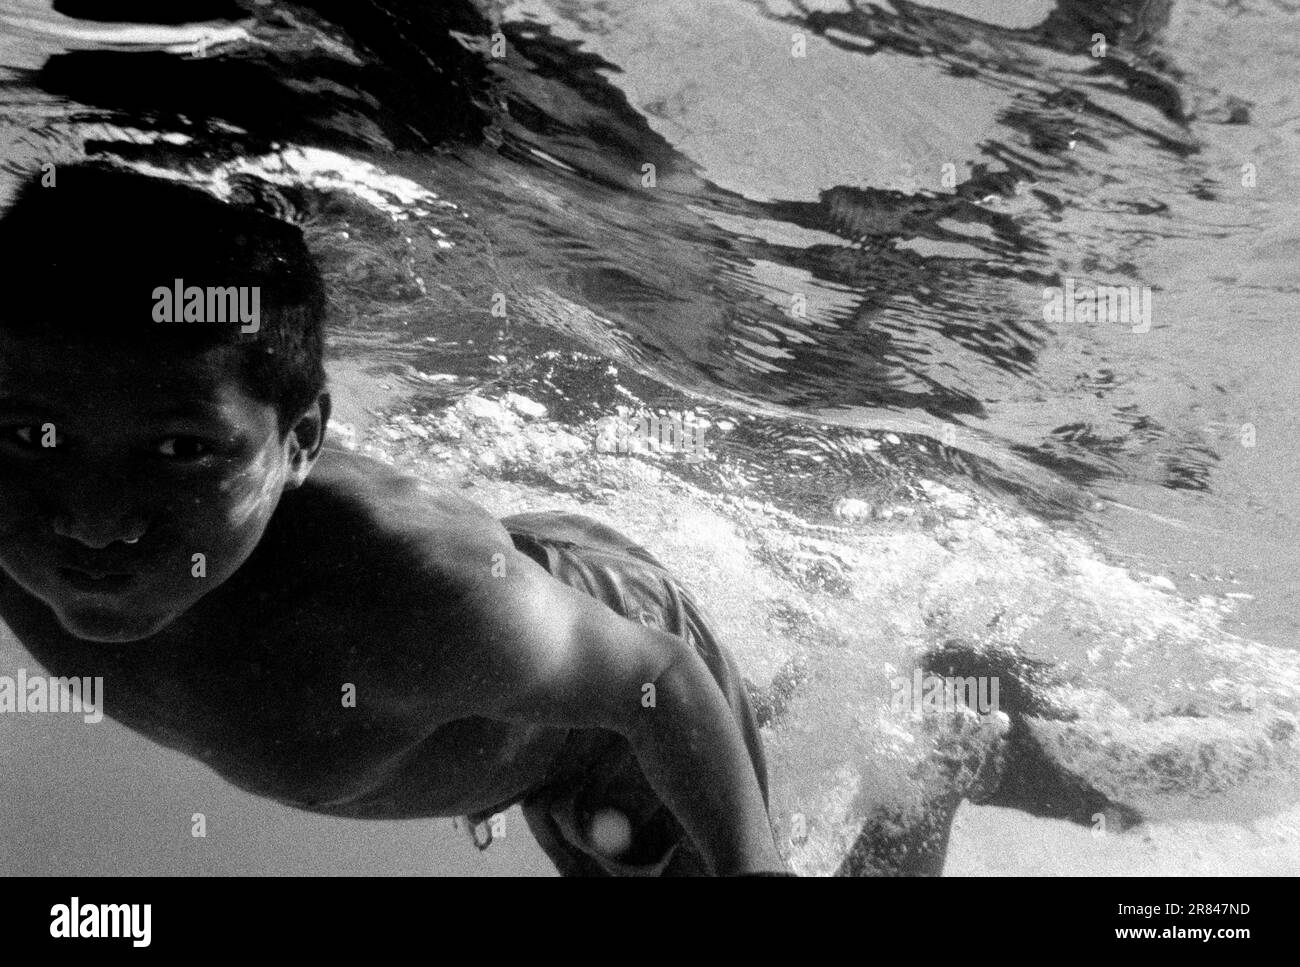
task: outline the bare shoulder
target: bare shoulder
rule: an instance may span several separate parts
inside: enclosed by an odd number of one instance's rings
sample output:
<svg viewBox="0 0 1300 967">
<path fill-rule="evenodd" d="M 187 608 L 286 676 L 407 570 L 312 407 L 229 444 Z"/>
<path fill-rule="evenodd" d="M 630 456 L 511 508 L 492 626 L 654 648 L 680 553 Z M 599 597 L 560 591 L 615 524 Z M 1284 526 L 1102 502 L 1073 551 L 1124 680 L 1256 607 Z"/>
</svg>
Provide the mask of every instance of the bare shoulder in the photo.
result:
<svg viewBox="0 0 1300 967">
<path fill-rule="evenodd" d="M 326 562 L 311 566 L 322 579 L 313 597 L 332 632 L 384 641 L 384 660 L 423 682 L 417 690 L 448 712 L 487 714 L 511 697 L 528 691 L 564 664 L 578 610 L 594 602 L 552 578 L 546 570 L 516 549 L 507 528 L 483 507 L 451 491 L 354 454 L 333 452 L 322 458 L 303 489 L 286 496 L 288 515 L 280 526 L 300 538 L 310 531 L 313 554 L 325 549 Z"/>
<path fill-rule="evenodd" d="M 421 588 L 446 594 L 465 590 L 490 576 L 494 563 L 515 552 L 512 540 L 500 522 L 482 506 L 446 488 L 401 472 L 383 463 L 345 451 L 326 450 L 303 487 L 285 495 L 277 514 L 275 534 L 268 533 L 272 556 L 283 562 L 295 562 L 315 574 L 334 575 L 359 590 L 362 586 L 383 598 Z"/>
<path fill-rule="evenodd" d="M 447 488 L 409 474 L 376 460 L 347 451 L 327 449 L 323 453 L 310 478 L 311 483 L 366 508 L 375 518 L 377 523 L 414 527 L 499 526 L 496 520 L 485 508 Z"/>
<path fill-rule="evenodd" d="M 329 557 L 346 559 L 346 565 L 327 572 L 316 599 L 332 633 L 383 641 L 384 666 L 402 668 L 403 687 L 420 696 L 442 716 L 473 715 L 551 725 L 616 727 L 627 708 L 640 707 L 628 699 L 644 682 L 655 681 L 677 653 L 672 637 L 628 620 L 594 598 L 559 581 L 533 559 L 517 550 L 506 528 L 484 508 L 456 494 L 352 454 L 332 453 L 316 467 L 324 472 L 292 500 L 301 505 L 283 527 L 325 531 L 313 547 L 340 545 Z"/>
</svg>

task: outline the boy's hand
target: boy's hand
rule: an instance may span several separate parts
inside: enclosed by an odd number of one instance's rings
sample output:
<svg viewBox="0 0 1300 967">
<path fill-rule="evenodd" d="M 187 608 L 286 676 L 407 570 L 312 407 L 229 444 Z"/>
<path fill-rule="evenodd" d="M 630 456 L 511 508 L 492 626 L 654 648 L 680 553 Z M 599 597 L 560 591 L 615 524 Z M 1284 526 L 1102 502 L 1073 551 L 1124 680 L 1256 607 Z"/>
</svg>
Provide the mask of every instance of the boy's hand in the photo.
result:
<svg viewBox="0 0 1300 967">
<path fill-rule="evenodd" d="M 482 581 L 468 592 L 456 622 L 462 639 L 468 628 L 473 647 L 451 680 L 439 681 L 440 698 L 462 702 L 466 713 L 504 720 L 573 728 L 605 728 L 626 735 L 649 783 L 684 828 L 717 876 L 786 871 L 773 839 L 759 784 L 745 742 L 722 692 L 694 648 L 683 639 L 623 618 L 597 601 L 553 579 L 542 567 L 511 550 L 505 576 Z"/>
</svg>

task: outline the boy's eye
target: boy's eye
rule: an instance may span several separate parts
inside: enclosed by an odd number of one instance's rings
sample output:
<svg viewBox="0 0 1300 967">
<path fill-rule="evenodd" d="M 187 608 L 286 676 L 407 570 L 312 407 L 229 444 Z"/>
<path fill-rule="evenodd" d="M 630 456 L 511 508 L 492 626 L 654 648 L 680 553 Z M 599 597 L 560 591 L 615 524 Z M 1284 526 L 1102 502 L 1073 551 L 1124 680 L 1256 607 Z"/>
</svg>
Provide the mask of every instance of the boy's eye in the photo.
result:
<svg viewBox="0 0 1300 967">
<path fill-rule="evenodd" d="M 213 447 L 207 442 L 196 437 L 180 436 L 173 436 L 165 439 L 156 444 L 154 449 L 157 454 L 170 459 L 181 460 L 196 460 L 209 455 L 213 452 Z"/>
</svg>

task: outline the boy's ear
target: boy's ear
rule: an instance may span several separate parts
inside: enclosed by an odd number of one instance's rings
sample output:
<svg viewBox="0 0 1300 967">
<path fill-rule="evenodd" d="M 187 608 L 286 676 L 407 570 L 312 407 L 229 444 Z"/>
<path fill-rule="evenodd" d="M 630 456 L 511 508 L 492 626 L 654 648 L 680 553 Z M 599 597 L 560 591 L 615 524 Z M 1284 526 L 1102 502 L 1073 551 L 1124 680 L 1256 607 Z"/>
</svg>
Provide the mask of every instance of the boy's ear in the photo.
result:
<svg viewBox="0 0 1300 967">
<path fill-rule="evenodd" d="M 292 428 L 289 433 L 290 457 L 289 474 L 284 486 L 286 490 L 298 488 L 305 481 L 321 451 L 332 407 L 330 395 L 322 392 Z"/>
</svg>

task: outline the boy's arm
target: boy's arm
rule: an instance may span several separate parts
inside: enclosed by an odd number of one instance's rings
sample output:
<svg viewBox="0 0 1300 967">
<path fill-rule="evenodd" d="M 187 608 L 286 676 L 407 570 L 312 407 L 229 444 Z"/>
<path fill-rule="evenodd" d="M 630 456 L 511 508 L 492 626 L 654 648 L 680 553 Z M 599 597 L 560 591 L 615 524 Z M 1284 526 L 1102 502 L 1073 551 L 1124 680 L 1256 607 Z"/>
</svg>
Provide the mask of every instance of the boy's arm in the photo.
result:
<svg viewBox="0 0 1300 967">
<path fill-rule="evenodd" d="M 474 656 L 439 687 L 440 698 L 487 717 L 564 727 L 601 727 L 626 735 L 650 784 L 691 837 L 717 875 L 783 870 L 748 750 L 720 688 L 693 647 L 683 639 L 623 618 L 597 601 L 553 579 L 542 567 L 511 549 L 505 575 L 480 581 L 464 597 L 457 619 L 460 636 Z M 654 704 L 642 702 L 653 684 Z"/>
</svg>

